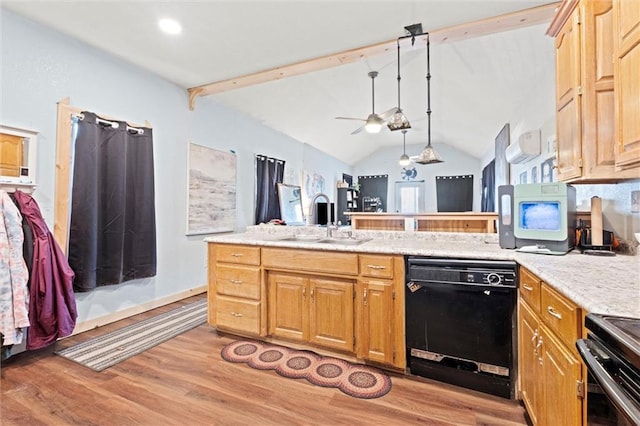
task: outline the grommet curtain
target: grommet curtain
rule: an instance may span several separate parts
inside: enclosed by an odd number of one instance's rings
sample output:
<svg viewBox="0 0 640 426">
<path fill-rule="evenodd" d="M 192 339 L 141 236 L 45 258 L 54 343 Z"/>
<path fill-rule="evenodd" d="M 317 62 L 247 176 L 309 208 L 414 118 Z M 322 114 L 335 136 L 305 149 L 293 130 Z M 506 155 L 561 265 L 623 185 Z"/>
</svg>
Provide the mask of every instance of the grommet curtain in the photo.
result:
<svg viewBox="0 0 640 426">
<path fill-rule="evenodd" d="M 126 123 L 104 120 L 90 112 L 83 112 L 77 126 L 74 157 L 68 259 L 76 275 L 73 288 L 77 291 L 88 291 L 101 286 L 154 276 L 156 272 L 156 240 L 154 174 L 152 128 L 131 129 Z"/>
<path fill-rule="evenodd" d="M 273 219 L 280 219 L 280 209 L 277 188 L 277 183 L 283 183 L 285 161 L 267 157 L 262 155 L 256 155 L 256 201 L 255 224 L 266 223 Z"/>
</svg>

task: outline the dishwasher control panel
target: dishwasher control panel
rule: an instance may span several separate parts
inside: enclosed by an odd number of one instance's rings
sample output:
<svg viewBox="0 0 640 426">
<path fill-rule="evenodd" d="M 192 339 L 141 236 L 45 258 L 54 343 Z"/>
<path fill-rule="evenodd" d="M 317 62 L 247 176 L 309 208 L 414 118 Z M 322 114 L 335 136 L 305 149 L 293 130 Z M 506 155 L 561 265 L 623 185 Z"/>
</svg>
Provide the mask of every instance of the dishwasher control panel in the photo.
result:
<svg viewBox="0 0 640 426">
<path fill-rule="evenodd" d="M 407 262 L 407 281 L 418 283 L 453 283 L 498 286 L 517 287 L 517 280 L 515 262 L 512 266 L 509 262 L 490 263 L 485 261 L 445 260 L 441 262 L 437 259 L 412 258 L 410 257 Z"/>
</svg>

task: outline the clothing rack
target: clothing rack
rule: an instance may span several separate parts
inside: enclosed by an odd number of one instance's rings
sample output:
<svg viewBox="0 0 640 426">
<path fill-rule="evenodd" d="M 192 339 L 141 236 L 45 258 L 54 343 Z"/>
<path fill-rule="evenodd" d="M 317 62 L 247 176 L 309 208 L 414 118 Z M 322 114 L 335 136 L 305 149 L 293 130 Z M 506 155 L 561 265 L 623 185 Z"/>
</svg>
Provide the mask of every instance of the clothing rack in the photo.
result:
<svg viewBox="0 0 640 426">
<path fill-rule="evenodd" d="M 6 182 L 0 181 L 0 190 L 3 190 L 9 193 L 13 193 L 17 190 L 30 194 L 34 192 L 37 185 L 36 184 L 19 182 L 12 182 L 8 181 Z"/>
</svg>

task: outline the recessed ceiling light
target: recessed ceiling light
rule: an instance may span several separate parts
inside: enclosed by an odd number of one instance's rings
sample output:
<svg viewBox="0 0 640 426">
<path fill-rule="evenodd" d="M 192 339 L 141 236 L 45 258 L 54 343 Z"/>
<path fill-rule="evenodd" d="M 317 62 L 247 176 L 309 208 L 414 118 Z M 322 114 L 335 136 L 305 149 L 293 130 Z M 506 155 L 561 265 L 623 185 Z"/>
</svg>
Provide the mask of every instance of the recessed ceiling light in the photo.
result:
<svg viewBox="0 0 640 426">
<path fill-rule="evenodd" d="M 173 34 L 173 35 L 181 33 L 182 29 L 181 24 L 176 21 L 172 19 L 161 19 L 158 23 L 159 27 L 165 32 L 169 34 Z"/>
</svg>

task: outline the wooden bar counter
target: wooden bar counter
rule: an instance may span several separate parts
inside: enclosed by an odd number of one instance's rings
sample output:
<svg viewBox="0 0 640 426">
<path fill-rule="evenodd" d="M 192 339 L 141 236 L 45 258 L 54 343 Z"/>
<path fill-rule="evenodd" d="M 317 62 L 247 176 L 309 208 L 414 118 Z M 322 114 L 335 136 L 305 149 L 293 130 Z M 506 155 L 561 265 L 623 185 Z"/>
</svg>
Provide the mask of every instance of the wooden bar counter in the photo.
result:
<svg viewBox="0 0 640 426">
<path fill-rule="evenodd" d="M 495 233 L 498 214 L 494 212 L 458 212 L 447 213 L 443 212 L 435 213 L 424 213 L 410 214 L 388 213 L 345 212 L 351 217 L 351 225 L 354 230 L 405 230 L 405 218 L 414 219 L 415 223 L 415 230 L 420 231 L 444 232 Z"/>
</svg>

